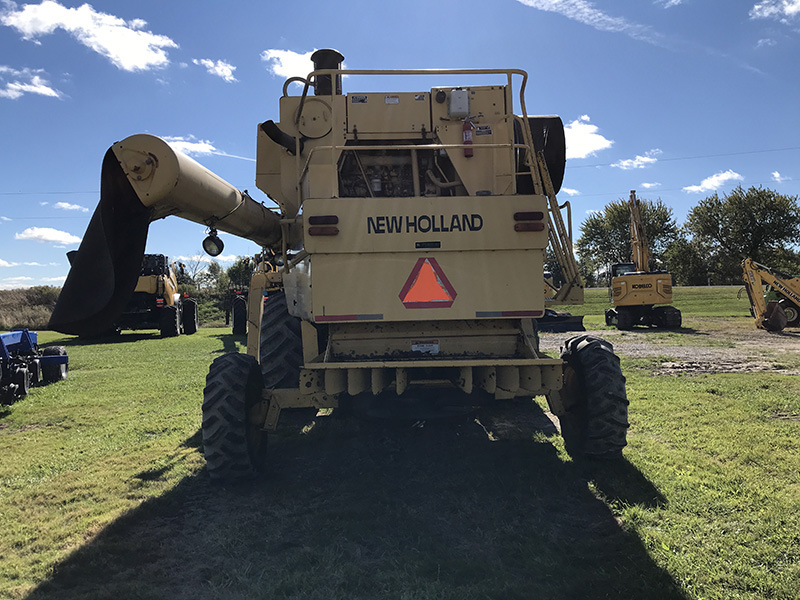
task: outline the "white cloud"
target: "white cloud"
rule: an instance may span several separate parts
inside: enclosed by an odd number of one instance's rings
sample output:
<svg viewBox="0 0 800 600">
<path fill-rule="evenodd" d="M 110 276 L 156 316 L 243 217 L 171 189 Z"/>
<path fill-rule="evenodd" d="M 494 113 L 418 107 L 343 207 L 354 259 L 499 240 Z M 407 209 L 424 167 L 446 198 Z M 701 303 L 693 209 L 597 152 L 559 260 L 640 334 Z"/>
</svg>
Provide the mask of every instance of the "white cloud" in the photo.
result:
<svg viewBox="0 0 800 600">
<path fill-rule="evenodd" d="M 664 6 L 664 8 L 669 8 L 680 5 L 686 0 L 656 0 L 656 3 Z"/>
<path fill-rule="evenodd" d="M 641 187 L 645 189 L 650 189 L 655 188 L 661 186 L 661 182 L 646 182 L 641 184 Z"/>
<path fill-rule="evenodd" d="M 598 133 L 599 129 L 596 125 L 591 124 L 589 116 L 584 115 L 565 126 L 566 146 L 566 159 L 585 158 L 597 152 L 608 148 L 612 146 L 614 142 L 605 138 L 604 136 Z"/>
<path fill-rule="evenodd" d="M 59 244 L 72 245 L 80 243 L 82 239 L 66 232 L 51 228 L 32 227 L 24 230 L 23 232 L 15 234 L 15 239 L 22 240 L 31 240 L 46 243 L 55 243 Z"/>
<path fill-rule="evenodd" d="M 575 196 L 580 194 L 581 193 L 577 190 L 570 188 L 568 188 L 562 187 L 560 191 L 570 196 Z"/>
<path fill-rule="evenodd" d="M 261 52 L 261 59 L 268 64 L 268 70 L 274 75 L 285 78 L 296 77 L 294 76 L 304 77 L 313 70 L 313 64 L 311 60 L 311 56 L 315 50 L 302 54 L 287 50 L 269 49 Z"/>
<path fill-rule="evenodd" d="M 89 212 L 88 208 L 78 205 L 68 203 L 64 202 L 58 202 L 54 204 L 54 208 L 72 211 Z"/>
<path fill-rule="evenodd" d="M 0 222 L 6 222 L 11 221 L 11 219 L 7 217 L 3 216 L 0 216 Z"/>
<path fill-rule="evenodd" d="M 179 47 L 170 37 L 143 30 L 147 23 L 141 19 L 126 21 L 113 15 L 96 11 L 90 4 L 84 4 L 77 8 L 69 8 L 53 0 L 45 0 L 38 5 L 26 4 L 19 8 L 13 3 L 7 4 L 8 8 L 0 16 L 0 22 L 17 30 L 24 39 L 40 44 L 39 37 L 54 33 L 58 29 L 64 30 L 82 44 L 110 60 L 117 68 L 128 71 L 141 71 L 168 65 L 166 49 Z"/>
<path fill-rule="evenodd" d="M 42 278 L 41 280 L 42 282 L 51 283 L 62 283 L 66 280 L 66 275 L 63 276 L 55 277 Z"/>
<path fill-rule="evenodd" d="M 2 259 L 0 259 L 0 268 L 4 268 L 18 266 L 19 263 L 11 263 Z"/>
<path fill-rule="evenodd" d="M 209 264 L 213 261 L 222 263 L 235 262 L 239 258 L 235 255 L 220 255 L 216 257 L 211 257 L 204 254 L 196 254 L 198 255 L 186 256 L 179 256 L 173 257 L 174 260 L 186 263 L 193 262 Z"/>
<path fill-rule="evenodd" d="M 568 18 L 602 31 L 623 33 L 635 39 L 658 45 L 663 43 L 663 36 L 648 27 L 627 20 L 621 17 L 614 17 L 596 8 L 593 3 L 587 0 L 517 0 L 522 4 L 538 10 L 558 13 Z"/>
<path fill-rule="evenodd" d="M 690 193 L 696 193 L 712 191 L 716 191 L 726 183 L 730 181 L 740 181 L 744 178 L 739 174 L 729 169 L 729 170 L 717 173 L 705 179 L 698 185 L 688 186 L 683 188 L 683 191 Z"/>
<path fill-rule="evenodd" d="M 789 23 L 790 19 L 800 16 L 800 0 L 762 0 L 753 6 L 749 13 L 750 19 L 775 19 L 787 24 Z"/>
<path fill-rule="evenodd" d="M 63 94 L 59 91 L 53 88 L 49 82 L 41 75 L 45 72 L 40 69 L 35 70 L 27 69 L 18 70 L 4 65 L 0 65 L 0 97 L 15 99 L 19 98 L 25 94 L 36 94 L 51 97 L 60 98 Z"/>
<path fill-rule="evenodd" d="M 611 166 L 626 170 L 644 168 L 653 164 L 658 161 L 655 157 L 663 152 L 659 149 L 650 149 L 644 156 L 638 155 L 633 159 L 624 159 L 612 164 Z"/>
<path fill-rule="evenodd" d="M 759 39 L 756 45 L 757 49 L 758 48 L 772 47 L 777 45 L 777 41 L 773 39 L 767 38 L 763 38 L 765 39 Z"/>
<path fill-rule="evenodd" d="M 791 180 L 791 179 L 792 178 L 781 175 L 778 171 L 775 171 L 771 173 L 771 177 L 773 181 L 778 182 L 778 183 Z"/>
<path fill-rule="evenodd" d="M 213 155 L 226 157 L 255 162 L 252 158 L 229 154 L 216 148 L 211 141 L 203 140 L 199 140 L 193 136 L 184 137 L 182 136 L 162 136 L 165 141 L 174 149 L 190 156 L 204 156 Z"/>
<path fill-rule="evenodd" d="M 193 59 L 193 64 L 205 67 L 208 73 L 219 77 L 228 82 L 234 82 L 238 81 L 233 74 L 237 67 L 236 67 L 225 61 L 221 60 L 214 61 L 209 59 Z"/>
</svg>

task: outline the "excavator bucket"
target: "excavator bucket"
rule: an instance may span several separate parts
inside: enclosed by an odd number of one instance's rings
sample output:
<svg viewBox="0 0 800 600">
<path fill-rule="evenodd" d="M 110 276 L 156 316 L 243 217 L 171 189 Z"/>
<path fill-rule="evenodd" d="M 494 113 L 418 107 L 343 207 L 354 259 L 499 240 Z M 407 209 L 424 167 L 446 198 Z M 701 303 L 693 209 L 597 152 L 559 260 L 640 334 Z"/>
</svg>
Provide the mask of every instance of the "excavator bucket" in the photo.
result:
<svg viewBox="0 0 800 600">
<path fill-rule="evenodd" d="M 103 161 L 101 179 L 101 197 L 77 252 L 71 253 L 70 259 L 71 267 L 49 322 L 49 328 L 62 333 L 89 336 L 102 334 L 110 329 L 130 298 L 136 285 L 143 258 L 152 209 L 144 206 L 137 197 L 112 150 L 108 149 Z"/>
<path fill-rule="evenodd" d="M 788 323 L 788 319 L 782 306 L 777 301 L 772 301 L 767 304 L 766 315 L 764 322 L 764 327 L 767 331 L 774 332 L 779 332 L 784 330 Z"/>
</svg>

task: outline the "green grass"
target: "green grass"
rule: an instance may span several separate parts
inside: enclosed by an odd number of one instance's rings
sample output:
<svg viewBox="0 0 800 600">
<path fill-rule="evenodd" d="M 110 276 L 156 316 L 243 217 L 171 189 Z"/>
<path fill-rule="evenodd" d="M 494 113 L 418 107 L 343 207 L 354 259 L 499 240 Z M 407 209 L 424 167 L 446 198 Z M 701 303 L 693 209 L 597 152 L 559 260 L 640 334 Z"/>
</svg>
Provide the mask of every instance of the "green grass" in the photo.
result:
<svg viewBox="0 0 800 600">
<path fill-rule="evenodd" d="M 202 390 L 209 363 L 222 352 L 244 350 L 228 329 L 202 329 L 193 336 L 163 339 L 155 335 L 125 333 L 112 343 L 85 344 L 69 338 L 70 372 L 67 381 L 33 389 L 28 398 L 0 410 L 0 598 L 322 598 L 484 599 L 581 598 L 796 599 L 800 569 L 800 377 L 767 373 L 655 376 L 653 359 L 625 359 L 631 426 L 625 460 L 618 464 L 571 462 L 561 441 L 542 413 L 543 398 L 532 406 L 498 406 L 459 420 L 418 424 L 364 422 L 334 415 L 319 418 L 310 430 L 288 429 L 271 436 L 269 469 L 257 481 L 237 486 L 212 485 L 205 472 L 199 431 Z M 752 328 L 752 320 L 741 317 L 735 287 L 699 291 L 678 289 L 675 302 L 698 333 Z M 673 334 L 672 338 L 652 342 L 678 346 L 697 336 Z M 59 335 L 40 331 L 41 345 L 63 341 Z M 781 361 L 795 364 L 798 354 L 786 352 Z"/>
<path fill-rule="evenodd" d="M 673 287 L 673 305 L 681 311 L 685 318 L 722 317 L 735 317 L 748 318 L 750 305 L 746 294 L 742 290 L 743 286 L 715 286 L 711 287 Z M 584 322 L 592 327 L 605 327 L 604 311 L 612 306 L 607 288 L 591 288 L 585 290 L 583 305 L 558 307 L 554 308 L 578 315 L 585 316 Z"/>
</svg>

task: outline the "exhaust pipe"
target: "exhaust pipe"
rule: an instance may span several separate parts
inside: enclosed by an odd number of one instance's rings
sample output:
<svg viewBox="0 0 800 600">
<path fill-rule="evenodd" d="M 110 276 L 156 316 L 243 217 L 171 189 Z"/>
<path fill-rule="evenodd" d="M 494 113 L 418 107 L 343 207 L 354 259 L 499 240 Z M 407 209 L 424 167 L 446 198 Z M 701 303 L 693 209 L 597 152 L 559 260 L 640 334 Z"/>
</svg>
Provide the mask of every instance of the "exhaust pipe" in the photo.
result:
<svg viewBox="0 0 800 600">
<path fill-rule="evenodd" d="M 78 250 L 70 256 L 71 268 L 51 317 L 48 328 L 64 333 L 85 336 L 99 335 L 111 329 L 129 301 L 139 277 L 150 221 L 174 215 L 251 240 L 262 246 L 279 249 L 281 242 L 281 217 L 185 155 L 173 149 L 163 139 L 145 134 L 138 134 L 116 143 L 105 154 L 101 173 L 101 197 Z M 299 223 L 287 226 L 289 248 L 300 246 L 302 233 Z"/>
</svg>

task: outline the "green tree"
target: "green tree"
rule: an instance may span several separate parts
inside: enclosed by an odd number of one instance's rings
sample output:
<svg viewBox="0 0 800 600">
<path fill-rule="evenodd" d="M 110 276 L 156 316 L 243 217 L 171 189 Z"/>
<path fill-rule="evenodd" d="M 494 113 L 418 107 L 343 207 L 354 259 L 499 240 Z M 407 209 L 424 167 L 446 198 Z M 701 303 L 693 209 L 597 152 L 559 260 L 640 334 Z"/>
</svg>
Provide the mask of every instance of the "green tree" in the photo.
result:
<svg viewBox="0 0 800 600">
<path fill-rule="evenodd" d="M 746 257 L 775 268 L 793 271 L 797 265 L 797 253 L 794 249 L 800 239 L 800 209 L 797 196 L 786 196 L 769 189 L 752 187 L 745 191 L 740 184 L 728 194 L 721 197 L 716 193 L 703 200 L 689 212 L 685 228 L 699 252 L 704 255 L 712 284 L 737 283 L 741 277 L 740 263 Z"/>
<path fill-rule="evenodd" d="M 706 251 L 695 241 L 686 236 L 682 231 L 676 239 L 669 245 L 664 254 L 664 258 L 675 285 L 684 286 L 700 286 L 709 284 L 709 265 Z"/>
<path fill-rule="evenodd" d="M 238 257 L 232 266 L 228 268 L 226 272 L 231 285 L 236 288 L 241 289 L 245 289 L 249 287 L 251 277 L 255 267 L 255 262 L 249 257 Z"/>
<path fill-rule="evenodd" d="M 581 226 L 581 235 L 576 244 L 576 250 L 580 258 L 582 274 L 588 285 L 602 283 L 602 274 L 611 264 L 631 261 L 630 218 L 629 201 L 621 199 L 606 205 L 602 211 L 595 212 L 586 219 Z M 655 201 L 640 200 L 640 211 L 649 243 L 653 263 L 651 268 L 661 267 L 666 249 L 678 236 L 678 229 L 671 209 L 659 199 Z"/>
</svg>

